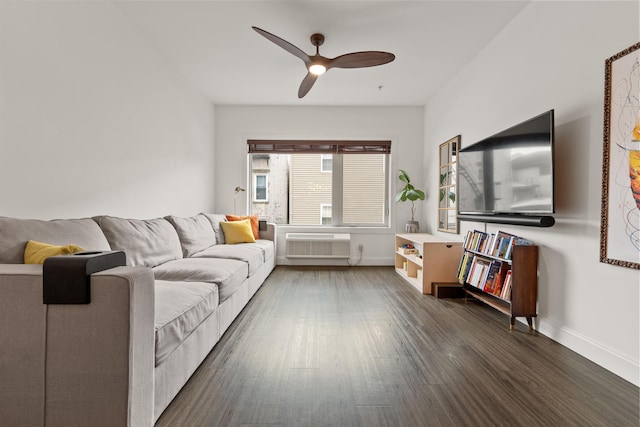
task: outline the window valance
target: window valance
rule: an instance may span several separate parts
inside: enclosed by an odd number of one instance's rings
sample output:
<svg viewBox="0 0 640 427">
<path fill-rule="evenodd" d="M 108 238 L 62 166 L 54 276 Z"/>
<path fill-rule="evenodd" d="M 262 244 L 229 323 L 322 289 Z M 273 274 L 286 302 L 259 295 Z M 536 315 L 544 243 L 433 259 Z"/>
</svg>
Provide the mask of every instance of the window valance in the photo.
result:
<svg viewBox="0 0 640 427">
<path fill-rule="evenodd" d="M 378 154 L 389 154 L 391 150 L 391 141 L 351 140 L 353 141 L 327 140 L 247 140 L 248 153 L 309 153 L 332 154 L 365 154 L 369 153 Z"/>
</svg>

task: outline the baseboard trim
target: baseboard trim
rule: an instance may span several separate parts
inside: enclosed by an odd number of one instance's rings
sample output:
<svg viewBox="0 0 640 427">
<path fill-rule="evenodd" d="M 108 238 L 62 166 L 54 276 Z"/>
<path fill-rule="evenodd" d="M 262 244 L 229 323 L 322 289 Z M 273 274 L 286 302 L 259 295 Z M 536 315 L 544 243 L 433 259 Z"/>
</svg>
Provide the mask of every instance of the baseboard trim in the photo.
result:
<svg viewBox="0 0 640 427">
<path fill-rule="evenodd" d="M 308 258 L 302 259 L 288 258 L 285 256 L 278 256 L 276 259 L 276 265 L 307 265 L 330 266 L 349 266 L 349 262 L 351 266 L 393 266 L 395 262 L 394 257 L 365 257 L 358 263 L 358 256 L 349 258 L 347 263 L 347 259 L 318 259 Z"/>
<path fill-rule="evenodd" d="M 639 362 L 619 353 L 600 343 L 567 328 L 556 325 L 554 322 L 543 318 L 538 318 L 538 331 L 542 334 L 588 359 L 640 388 L 640 364 Z"/>
</svg>

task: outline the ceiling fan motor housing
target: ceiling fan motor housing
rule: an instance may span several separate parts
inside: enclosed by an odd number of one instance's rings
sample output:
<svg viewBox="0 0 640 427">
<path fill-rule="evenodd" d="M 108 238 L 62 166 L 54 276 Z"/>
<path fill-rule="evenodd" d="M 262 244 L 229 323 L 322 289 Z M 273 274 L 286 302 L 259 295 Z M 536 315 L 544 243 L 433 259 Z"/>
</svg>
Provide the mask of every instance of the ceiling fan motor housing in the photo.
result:
<svg viewBox="0 0 640 427">
<path fill-rule="evenodd" d="M 312 44 L 317 47 L 321 46 L 324 42 L 325 38 L 322 34 L 318 33 L 314 33 L 310 38 Z"/>
</svg>

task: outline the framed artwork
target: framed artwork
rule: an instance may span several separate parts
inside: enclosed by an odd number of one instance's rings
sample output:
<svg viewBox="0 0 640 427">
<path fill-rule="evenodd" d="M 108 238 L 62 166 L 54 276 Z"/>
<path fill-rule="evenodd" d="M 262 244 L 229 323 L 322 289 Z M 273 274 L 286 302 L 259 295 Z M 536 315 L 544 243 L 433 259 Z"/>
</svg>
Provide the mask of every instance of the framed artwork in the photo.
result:
<svg viewBox="0 0 640 427">
<path fill-rule="evenodd" d="M 453 233 L 459 233 L 457 213 L 457 179 L 458 175 L 457 164 L 457 151 L 460 146 L 460 136 L 458 135 L 439 145 L 439 192 L 438 215 L 438 231 Z"/>
<path fill-rule="evenodd" d="M 605 79 L 603 165 L 600 240 L 600 262 L 632 268 L 640 269 L 640 42 L 605 60 Z"/>
</svg>

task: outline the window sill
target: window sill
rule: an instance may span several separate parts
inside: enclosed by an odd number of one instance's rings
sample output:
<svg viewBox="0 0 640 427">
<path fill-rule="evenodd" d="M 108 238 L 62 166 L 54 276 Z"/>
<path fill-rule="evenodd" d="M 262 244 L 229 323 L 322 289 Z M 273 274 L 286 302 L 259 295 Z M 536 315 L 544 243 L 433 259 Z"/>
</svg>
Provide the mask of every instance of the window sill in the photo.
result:
<svg viewBox="0 0 640 427">
<path fill-rule="evenodd" d="M 386 226 L 376 226 L 378 227 L 370 226 L 313 226 L 291 225 L 277 225 L 277 230 L 284 232 L 300 232 L 323 233 L 342 233 L 365 234 L 394 234 L 390 227 Z"/>
</svg>

